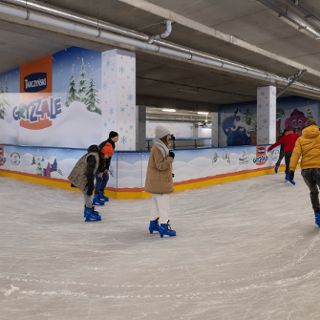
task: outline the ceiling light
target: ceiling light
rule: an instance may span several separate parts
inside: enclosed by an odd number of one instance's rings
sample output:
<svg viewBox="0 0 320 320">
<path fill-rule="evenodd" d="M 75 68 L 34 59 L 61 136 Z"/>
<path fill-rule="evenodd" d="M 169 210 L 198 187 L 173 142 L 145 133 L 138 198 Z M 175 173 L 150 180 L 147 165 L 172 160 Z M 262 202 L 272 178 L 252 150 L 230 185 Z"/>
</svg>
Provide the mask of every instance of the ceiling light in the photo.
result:
<svg viewBox="0 0 320 320">
<path fill-rule="evenodd" d="M 161 110 L 164 112 L 169 112 L 173 113 L 176 112 L 176 109 L 173 109 L 165 108 Z"/>
<path fill-rule="evenodd" d="M 206 112 L 200 111 L 198 112 L 197 113 L 197 114 L 202 115 L 208 115 L 209 112 Z"/>
</svg>

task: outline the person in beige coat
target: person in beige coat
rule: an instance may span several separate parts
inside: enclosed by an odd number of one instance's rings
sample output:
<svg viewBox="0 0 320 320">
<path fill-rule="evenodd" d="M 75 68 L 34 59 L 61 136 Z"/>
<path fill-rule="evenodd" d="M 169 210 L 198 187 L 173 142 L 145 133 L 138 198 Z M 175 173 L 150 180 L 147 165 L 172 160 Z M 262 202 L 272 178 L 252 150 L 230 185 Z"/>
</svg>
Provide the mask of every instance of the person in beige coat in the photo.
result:
<svg viewBox="0 0 320 320">
<path fill-rule="evenodd" d="M 171 237 L 176 235 L 176 231 L 171 229 L 169 222 L 169 215 L 170 201 L 169 194 L 173 192 L 173 182 L 172 165 L 175 155 L 169 148 L 171 138 L 171 134 L 169 130 L 162 126 L 157 126 L 155 130 L 155 138 L 153 142 L 153 146 L 150 153 L 145 183 L 145 191 L 152 194 L 151 218 L 149 226 L 149 230 L 151 234 L 155 231 L 159 232 L 161 237 L 167 235 Z"/>
</svg>

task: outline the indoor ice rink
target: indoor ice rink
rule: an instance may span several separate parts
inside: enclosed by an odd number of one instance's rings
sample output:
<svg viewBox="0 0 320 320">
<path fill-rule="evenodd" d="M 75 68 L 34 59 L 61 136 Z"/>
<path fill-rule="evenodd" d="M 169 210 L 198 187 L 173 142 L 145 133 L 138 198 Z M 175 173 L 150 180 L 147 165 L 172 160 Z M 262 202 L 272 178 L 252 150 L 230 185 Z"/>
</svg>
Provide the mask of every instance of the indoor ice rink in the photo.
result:
<svg viewBox="0 0 320 320">
<path fill-rule="evenodd" d="M 0 0 L 0 320 L 320 320 L 320 245 L 319 241 L 320 215 L 320 0 Z"/>
<path fill-rule="evenodd" d="M 0 265 L 1 319 L 41 320 L 45 319 L 160 319 L 167 317 L 171 319 L 280 319 L 319 319 L 318 299 L 319 287 L 319 228 L 315 226 L 307 189 L 299 175 L 294 187 L 282 181 L 283 174 L 265 176 L 171 195 L 172 223 L 177 232 L 177 237 L 161 239 L 158 234 L 150 235 L 147 231 L 150 200 L 113 200 L 100 210 L 102 221 L 85 224 L 79 210 L 80 193 L 62 190 L 1 178 L 1 216 L 0 233 L 1 253 Z"/>
</svg>

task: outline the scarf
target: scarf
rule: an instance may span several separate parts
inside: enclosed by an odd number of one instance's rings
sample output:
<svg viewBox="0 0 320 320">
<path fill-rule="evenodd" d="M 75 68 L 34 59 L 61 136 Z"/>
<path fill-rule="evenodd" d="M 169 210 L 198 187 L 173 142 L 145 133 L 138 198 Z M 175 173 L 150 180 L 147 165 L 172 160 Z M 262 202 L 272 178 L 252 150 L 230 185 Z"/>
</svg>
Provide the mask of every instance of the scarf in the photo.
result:
<svg viewBox="0 0 320 320">
<path fill-rule="evenodd" d="M 164 158 L 164 159 L 168 159 L 167 158 L 169 154 L 169 150 L 168 147 L 159 139 L 157 138 L 153 140 L 153 145 L 160 150 Z"/>
</svg>

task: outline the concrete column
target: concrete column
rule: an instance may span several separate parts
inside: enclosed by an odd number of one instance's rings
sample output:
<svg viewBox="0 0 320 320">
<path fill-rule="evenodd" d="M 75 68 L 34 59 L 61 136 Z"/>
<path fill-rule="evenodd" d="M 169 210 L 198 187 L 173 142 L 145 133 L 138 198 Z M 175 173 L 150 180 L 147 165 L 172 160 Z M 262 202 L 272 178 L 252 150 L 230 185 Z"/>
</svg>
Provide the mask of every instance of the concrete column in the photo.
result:
<svg viewBox="0 0 320 320">
<path fill-rule="evenodd" d="M 200 126 L 196 125 L 196 123 L 193 123 L 193 139 L 197 139 L 199 136 L 199 127 Z"/>
<path fill-rule="evenodd" d="M 268 86 L 264 87 L 259 87 L 257 90 L 257 144 L 273 144 L 276 140 L 276 87 L 272 86 Z"/>
<path fill-rule="evenodd" d="M 144 106 L 137 106 L 137 115 L 136 124 L 137 122 L 136 131 L 136 150 L 143 150 L 143 151 L 147 150 L 146 137 L 146 107 Z"/>
<path fill-rule="evenodd" d="M 214 112 L 210 113 L 212 124 L 212 139 L 211 143 L 212 147 L 219 147 L 219 112 Z"/>
<path fill-rule="evenodd" d="M 118 150 L 136 150 L 138 115 L 138 109 L 136 106 L 136 60 L 135 53 L 116 49 L 114 50 L 110 50 L 102 53 L 101 75 L 102 77 L 102 102 L 106 111 L 104 116 L 104 126 L 107 132 L 112 130 L 118 132 L 120 137 L 117 147 Z"/>
</svg>

